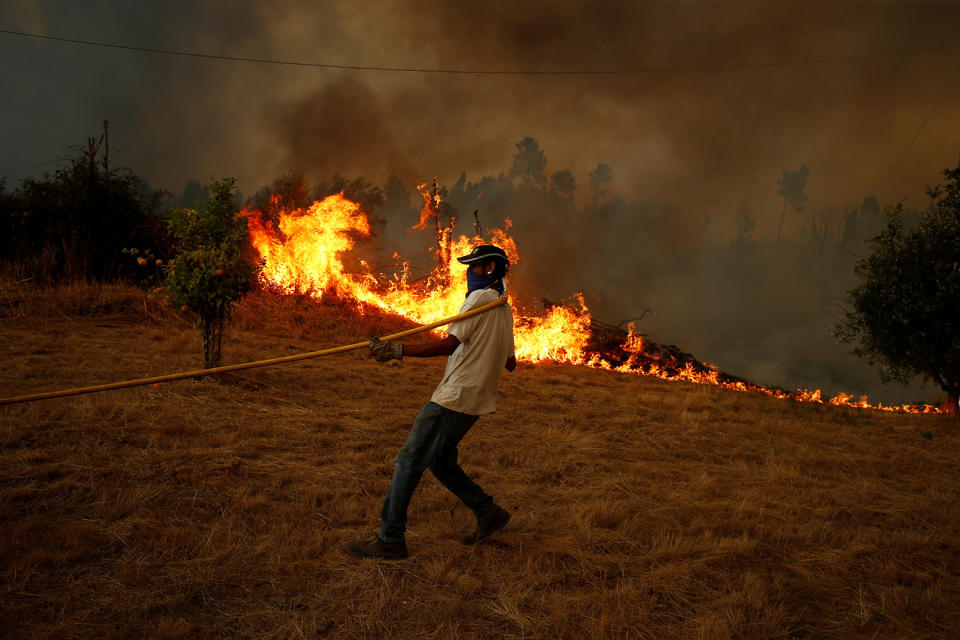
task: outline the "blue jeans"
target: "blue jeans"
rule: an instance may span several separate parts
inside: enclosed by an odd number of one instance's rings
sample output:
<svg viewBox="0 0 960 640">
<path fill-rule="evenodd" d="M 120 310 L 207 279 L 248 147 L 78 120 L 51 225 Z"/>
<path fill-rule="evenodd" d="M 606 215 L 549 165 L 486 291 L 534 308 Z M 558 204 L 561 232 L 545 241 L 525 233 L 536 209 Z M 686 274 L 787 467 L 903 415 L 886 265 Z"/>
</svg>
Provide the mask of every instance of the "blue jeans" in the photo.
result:
<svg viewBox="0 0 960 640">
<path fill-rule="evenodd" d="M 430 401 L 419 414 L 405 443 L 397 455 L 393 477 L 382 508 L 380 538 L 385 541 L 396 542 L 404 539 L 408 505 L 424 471 L 429 468 L 440 483 L 454 494 L 481 519 L 494 511 L 494 500 L 466 475 L 458 463 L 458 444 L 479 417 L 447 409 Z"/>
</svg>

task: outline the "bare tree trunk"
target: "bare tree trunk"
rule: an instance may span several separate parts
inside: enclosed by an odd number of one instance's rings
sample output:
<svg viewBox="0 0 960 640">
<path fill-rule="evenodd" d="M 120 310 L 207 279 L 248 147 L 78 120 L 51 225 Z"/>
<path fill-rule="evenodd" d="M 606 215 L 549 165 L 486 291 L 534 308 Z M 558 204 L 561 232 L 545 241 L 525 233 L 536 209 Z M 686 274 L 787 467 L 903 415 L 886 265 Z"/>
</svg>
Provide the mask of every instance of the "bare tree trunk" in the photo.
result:
<svg viewBox="0 0 960 640">
<path fill-rule="evenodd" d="M 103 137 L 105 147 L 104 148 L 104 152 L 103 165 L 104 175 L 109 174 L 109 149 L 108 126 L 108 120 L 103 118 L 103 126 L 104 130 Z"/>
<path fill-rule="evenodd" d="M 221 360 L 221 350 L 223 329 L 225 318 L 221 316 L 216 316 L 212 317 L 202 317 L 200 331 L 201 335 L 201 339 L 204 355 L 204 368 L 212 368 L 220 366 Z"/>
<path fill-rule="evenodd" d="M 784 197 L 784 203 L 779 224 L 778 229 L 777 238 L 777 242 L 779 242 L 781 238 L 781 233 L 787 207 L 787 201 Z"/>
</svg>

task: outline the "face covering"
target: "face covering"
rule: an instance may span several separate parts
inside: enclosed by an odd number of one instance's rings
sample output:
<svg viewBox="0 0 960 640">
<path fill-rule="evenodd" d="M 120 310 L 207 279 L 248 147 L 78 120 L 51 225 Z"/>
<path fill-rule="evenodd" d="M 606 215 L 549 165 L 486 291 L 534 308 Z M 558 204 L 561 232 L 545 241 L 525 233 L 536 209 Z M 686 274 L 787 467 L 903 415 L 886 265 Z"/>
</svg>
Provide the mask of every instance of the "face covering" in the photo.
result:
<svg viewBox="0 0 960 640">
<path fill-rule="evenodd" d="M 505 291 L 505 285 L 502 278 L 494 278 L 485 274 L 475 274 L 469 266 L 466 272 L 467 284 L 468 286 L 467 295 L 478 289 L 492 288 L 497 291 L 502 296 Z"/>
</svg>

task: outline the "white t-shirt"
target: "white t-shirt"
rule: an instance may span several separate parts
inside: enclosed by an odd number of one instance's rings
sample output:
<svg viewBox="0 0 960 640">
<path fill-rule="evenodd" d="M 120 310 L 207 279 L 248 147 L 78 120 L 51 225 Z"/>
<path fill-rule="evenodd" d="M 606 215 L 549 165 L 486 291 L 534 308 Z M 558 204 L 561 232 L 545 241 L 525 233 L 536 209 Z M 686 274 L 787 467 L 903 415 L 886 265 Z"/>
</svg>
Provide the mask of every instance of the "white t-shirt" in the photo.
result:
<svg viewBox="0 0 960 640">
<path fill-rule="evenodd" d="M 446 332 L 459 340 L 460 344 L 449 358 L 443 378 L 431 398 L 433 402 L 448 409 L 471 415 L 480 415 L 494 412 L 496 408 L 496 398 L 499 379 L 507 359 L 514 354 L 513 321 L 512 311 L 509 304 L 503 304 L 488 311 L 450 324 Z M 470 293 L 460 309 L 461 313 L 494 301 L 498 298 L 498 293 L 491 289 L 480 289 Z"/>
</svg>

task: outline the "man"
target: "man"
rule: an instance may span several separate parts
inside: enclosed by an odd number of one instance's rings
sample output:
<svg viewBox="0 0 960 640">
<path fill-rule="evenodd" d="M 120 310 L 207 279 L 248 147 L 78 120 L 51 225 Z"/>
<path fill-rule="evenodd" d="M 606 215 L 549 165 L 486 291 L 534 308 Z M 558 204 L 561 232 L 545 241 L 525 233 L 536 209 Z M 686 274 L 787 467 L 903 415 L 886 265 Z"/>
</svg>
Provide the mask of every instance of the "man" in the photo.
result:
<svg viewBox="0 0 960 640">
<path fill-rule="evenodd" d="M 511 516 L 465 474 L 457 461 L 459 443 L 480 415 L 495 412 L 497 387 L 502 368 L 512 372 L 516 366 L 514 350 L 512 311 L 507 303 L 488 311 L 450 324 L 447 337 L 420 345 L 408 345 L 371 338 L 370 351 L 379 362 L 406 357 L 450 356 L 442 379 L 431 399 L 418 416 L 405 443 L 397 455 L 394 474 L 381 511 L 381 530 L 372 540 L 352 542 L 346 548 L 353 556 L 397 559 L 407 557 L 405 534 L 408 507 L 411 497 L 425 470 L 429 468 L 436 478 L 472 510 L 477 519 L 476 530 L 462 539 L 465 544 L 478 544 L 507 524 Z M 457 260 L 467 266 L 468 291 L 460 313 L 490 302 L 505 294 L 505 277 L 510 265 L 505 252 L 494 245 L 481 245 Z"/>
</svg>

